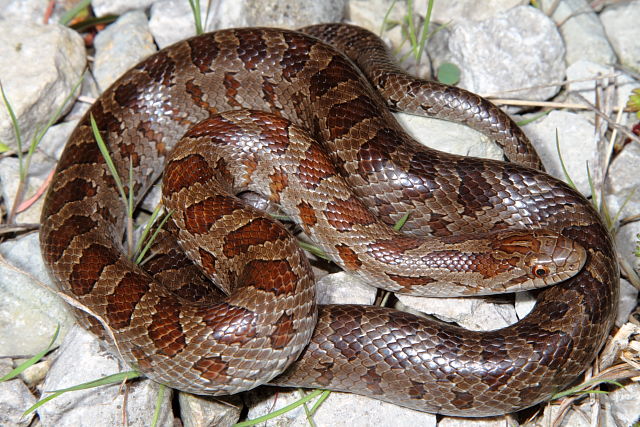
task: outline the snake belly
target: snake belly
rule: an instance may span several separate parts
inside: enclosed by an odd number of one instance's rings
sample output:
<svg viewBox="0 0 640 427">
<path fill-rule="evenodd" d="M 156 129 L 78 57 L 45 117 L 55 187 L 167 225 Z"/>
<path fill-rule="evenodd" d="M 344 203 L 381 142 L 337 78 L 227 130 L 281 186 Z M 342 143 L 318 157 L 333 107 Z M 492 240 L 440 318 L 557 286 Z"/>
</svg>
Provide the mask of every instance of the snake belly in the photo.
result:
<svg viewBox="0 0 640 427">
<path fill-rule="evenodd" d="M 61 289 L 86 306 L 109 326 L 123 359 L 154 380 L 197 394 L 227 394 L 268 381 L 280 385 L 327 388 L 363 394 L 426 412 L 472 416 L 507 413 L 536 404 L 570 383 L 591 363 L 613 326 L 619 277 L 612 239 L 588 201 L 569 187 L 538 170 L 540 161 L 521 130 L 502 111 L 470 92 L 408 77 L 387 60 L 381 41 L 363 29 L 339 24 L 327 24 L 296 31 L 262 28 L 224 30 L 191 38 L 162 50 L 134 67 L 102 94 L 73 133 L 61 157 L 42 214 L 41 244 L 44 260 Z M 217 244 L 229 259 L 251 252 L 257 257 L 245 262 L 253 266 L 231 275 L 244 285 L 230 297 L 206 303 L 194 303 L 161 284 L 126 257 L 122 243 L 125 220 L 124 204 L 91 132 L 90 115 L 95 119 L 121 177 L 128 176 L 130 165 L 134 175 L 132 190 L 137 202 L 158 178 L 170 150 L 190 128 L 225 111 L 242 109 L 268 111 L 306 130 L 319 141 L 360 200 L 385 223 L 393 224 L 408 211 L 412 214 L 402 230 L 451 242 L 460 234 L 544 227 L 576 243 L 586 250 L 586 261 L 579 273 L 560 284 L 541 290 L 533 312 L 516 324 L 497 331 L 475 332 L 387 308 L 346 305 L 319 306 L 316 316 L 312 276 L 307 263 L 280 229 L 263 217 L 248 220 L 237 202 L 202 202 L 191 210 L 194 230 L 202 226 L 199 215 L 207 212 L 240 240 Z M 402 130 L 387 108 L 462 122 L 493 137 L 505 150 L 508 163 L 453 156 L 421 147 Z M 399 292 L 412 293 L 430 283 L 409 273 L 386 275 Z M 360 267 L 360 254 L 346 247 L 337 257 L 353 271 Z M 343 227 L 358 225 L 369 218 L 347 210 Z M 206 269 L 217 272 L 222 257 L 202 255 Z M 102 327 L 96 319 L 84 316 L 84 325 L 97 333 Z M 399 243 L 391 255 L 400 261 L 408 248 Z M 312 158 L 301 156 L 300 173 L 314 169 L 303 169 Z M 299 210 L 308 218 L 324 214 Z M 255 292 L 268 296 L 266 302 L 256 299 Z"/>
</svg>

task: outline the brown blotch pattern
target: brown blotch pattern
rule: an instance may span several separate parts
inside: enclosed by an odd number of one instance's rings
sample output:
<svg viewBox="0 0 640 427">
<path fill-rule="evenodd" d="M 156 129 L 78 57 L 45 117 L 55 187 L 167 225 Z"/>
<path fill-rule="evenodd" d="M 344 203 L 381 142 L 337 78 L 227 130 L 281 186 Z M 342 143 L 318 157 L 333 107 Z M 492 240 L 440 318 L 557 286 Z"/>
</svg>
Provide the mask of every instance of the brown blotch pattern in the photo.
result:
<svg viewBox="0 0 640 427">
<path fill-rule="evenodd" d="M 137 367 L 144 372 L 151 370 L 154 365 L 152 358 L 146 355 L 139 347 L 133 347 L 129 350 L 136 360 Z"/>
<path fill-rule="evenodd" d="M 328 158 L 325 152 L 320 149 L 317 144 L 312 144 L 308 149 L 304 157 L 300 161 L 298 168 L 298 176 L 301 184 L 307 188 L 314 189 L 324 180 L 335 175 L 336 173 L 335 168 L 331 161 Z"/>
<path fill-rule="evenodd" d="M 272 348 L 277 349 L 281 349 L 286 347 L 293 337 L 293 335 L 295 332 L 294 325 L 293 316 L 285 313 L 284 312 L 275 324 L 275 329 L 271 335 L 270 340 Z"/>
<path fill-rule="evenodd" d="M 335 55 L 327 66 L 312 76 L 310 80 L 310 90 L 312 98 L 319 98 L 325 95 L 330 90 L 338 86 L 342 83 L 347 82 L 352 80 L 356 80 L 360 77 L 351 64 L 346 62 L 343 57 Z"/>
<path fill-rule="evenodd" d="M 96 187 L 94 183 L 81 178 L 77 178 L 70 181 L 66 182 L 64 186 L 56 189 L 56 196 L 48 206 L 48 211 L 54 213 L 59 212 L 66 204 L 95 196 L 96 192 Z"/>
<path fill-rule="evenodd" d="M 238 31 L 236 34 L 238 41 L 237 54 L 247 70 L 255 70 L 259 64 L 265 59 L 269 57 L 269 51 L 266 43 L 260 31 L 250 30 L 243 31 Z"/>
<path fill-rule="evenodd" d="M 250 310 L 225 303 L 220 303 L 211 308 L 203 317 L 205 324 L 212 329 L 210 337 L 219 343 L 229 345 L 242 345 L 252 340 L 257 335 L 256 324 L 256 318 L 257 314 Z"/>
<path fill-rule="evenodd" d="M 82 252 L 81 257 L 75 265 L 69 278 L 69 284 L 73 293 L 80 296 L 85 295 L 90 293 L 97 282 L 96 278 L 99 278 L 104 268 L 115 263 L 119 258 L 118 254 L 113 249 L 97 244 L 93 244 Z"/>
<path fill-rule="evenodd" d="M 341 200 L 337 199 L 327 204 L 324 214 L 328 222 L 337 230 L 341 232 L 352 231 L 354 225 L 360 225 L 365 226 L 375 223 L 376 218 L 367 208 L 362 205 L 360 201 L 353 196 L 346 200 Z"/>
<path fill-rule="evenodd" d="M 159 51 L 158 53 L 152 56 L 136 68 L 144 70 L 153 82 L 168 87 L 173 86 L 173 80 L 176 70 L 176 64 L 166 51 Z"/>
<path fill-rule="evenodd" d="M 159 353 L 169 357 L 173 357 L 181 352 L 186 347 L 186 342 L 180 321 L 180 308 L 174 298 L 163 298 L 155 306 L 156 311 L 152 317 L 153 322 L 149 325 L 148 332 L 148 336 L 153 342 Z"/>
<path fill-rule="evenodd" d="M 100 164 L 104 162 L 104 158 L 103 158 L 97 143 L 93 139 L 86 142 L 73 144 L 66 147 L 66 148 L 62 154 L 57 166 L 57 170 L 63 170 L 67 169 L 71 166 L 81 165 Z"/>
<path fill-rule="evenodd" d="M 200 247 L 198 250 L 200 257 L 201 267 L 207 274 L 211 276 L 215 275 L 216 271 L 216 263 L 217 259 L 212 253 Z"/>
<path fill-rule="evenodd" d="M 411 289 L 415 287 L 421 286 L 425 286 L 433 283 L 437 281 L 437 280 L 427 277 L 414 277 L 398 275 L 387 273 L 385 274 L 396 283 L 406 289 Z"/>
<path fill-rule="evenodd" d="M 312 227 L 316 225 L 318 220 L 316 216 L 315 211 L 311 205 L 307 202 L 303 201 L 297 205 L 299 217 L 303 224 L 304 224 L 308 227 Z"/>
<path fill-rule="evenodd" d="M 455 390 L 453 390 L 455 397 L 451 402 L 456 408 L 461 409 L 469 409 L 473 406 L 474 398 L 472 394 L 468 392 L 462 392 Z"/>
<path fill-rule="evenodd" d="M 202 88 L 196 84 L 194 78 L 185 82 L 185 91 L 190 97 L 194 104 L 205 110 L 210 112 L 211 115 L 217 113 L 217 109 L 209 104 L 205 99 L 206 95 Z"/>
<path fill-rule="evenodd" d="M 135 272 L 127 272 L 118 283 L 112 294 L 107 297 L 107 306 L 105 310 L 110 326 L 118 329 L 128 327 L 132 319 L 133 312 L 137 304 L 145 293 L 149 290 L 150 279 L 146 276 Z"/>
<path fill-rule="evenodd" d="M 346 134 L 357 124 L 367 119 L 371 119 L 378 116 L 378 107 L 370 97 L 363 95 L 343 103 L 333 105 L 330 110 L 327 117 L 327 127 L 329 131 L 330 139 L 338 139 Z"/>
<path fill-rule="evenodd" d="M 288 47 L 283 53 L 280 63 L 283 78 L 290 82 L 294 79 L 297 75 L 305 66 L 310 57 L 309 55 L 312 42 L 306 37 L 291 33 L 284 34 L 284 40 Z"/>
<path fill-rule="evenodd" d="M 194 234 L 202 234 L 208 232 L 212 225 L 221 218 L 232 213 L 243 206 L 240 203 L 229 197 L 218 195 L 214 195 L 202 201 L 189 206 L 184 212 L 183 215 L 186 230 Z"/>
<path fill-rule="evenodd" d="M 510 236 L 494 241 L 492 247 L 496 250 L 508 253 L 517 253 L 525 255 L 531 252 L 538 252 L 540 249 L 540 240 L 532 236 L 528 235 L 518 234 L 519 235 Z"/>
<path fill-rule="evenodd" d="M 237 93 L 239 88 L 241 87 L 241 83 L 235 78 L 235 72 L 227 72 L 224 76 L 223 84 L 226 90 L 225 93 L 225 98 L 230 107 L 238 108 L 242 107 L 242 104 L 236 100 Z"/>
<path fill-rule="evenodd" d="M 195 362 L 193 366 L 194 370 L 200 372 L 200 376 L 211 383 L 218 384 L 227 384 L 233 379 L 227 375 L 228 365 L 223 361 L 221 357 L 214 356 L 212 357 L 204 357 Z"/>
<path fill-rule="evenodd" d="M 363 383 L 365 383 L 367 388 L 371 394 L 376 395 L 383 395 L 384 392 L 380 385 L 382 381 L 382 377 L 376 372 L 375 367 L 369 367 L 366 374 L 362 375 L 360 378 Z"/>
<path fill-rule="evenodd" d="M 229 233 L 224 239 L 223 252 L 227 257 L 232 258 L 239 254 L 245 253 L 250 247 L 263 244 L 267 242 L 274 242 L 278 240 L 282 240 L 287 238 L 288 234 L 284 228 L 275 222 L 265 218 L 258 218 L 253 220 L 249 223 Z"/>
<path fill-rule="evenodd" d="M 453 250 L 446 250 L 442 251 L 434 251 L 421 258 L 428 267 L 443 269 L 454 272 L 477 272 L 483 275 L 484 278 L 492 278 L 499 274 L 511 270 L 518 260 L 517 258 L 501 260 L 496 259 L 491 253 L 469 253 Z"/>
<path fill-rule="evenodd" d="M 58 258 L 62 256 L 64 252 L 69 246 L 71 242 L 75 237 L 86 233 L 94 229 L 97 224 L 90 217 L 79 215 L 73 215 L 65 220 L 63 224 L 60 225 L 52 235 L 56 237 L 49 243 L 49 250 L 44 254 L 49 264 L 54 265 Z"/>
<path fill-rule="evenodd" d="M 381 240 L 367 245 L 368 253 L 379 261 L 388 264 L 399 264 L 403 262 L 405 251 L 415 249 L 421 246 L 422 242 L 420 239 L 409 236 L 399 236 L 392 240 Z"/>
<path fill-rule="evenodd" d="M 252 260 L 246 265 L 240 278 L 241 284 L 253 287 L 261 291 L 270 293 L 276 296 L 284 296 L 293 295 L 295 291 L 298 277 L 293 271 L 288 261 L 284 260 Z"/>
<path fill-rule="evenodd" d="M 194 183 L 204 183 L 210 180 L 214 174 L 205 158 L 199 154 L 191 154 L 183 158 L 170 161 L 166 166 L 163 182 L 163 194 L 168 195 L 177 192 L 184 188 L 188 188 Z"/>
<path fill-rule="evenodd" d="M 357 253 L 347 245 L 341 244 L 336 246 L 337 251 L 340 258 L 344 264 L 345 269 L 352 271 L 356 271 L 362 266 L 362 261 L 358 257 Z"/>
<path fill-rule="evenodd" d="M 269 186 L 271 193 L 270 200 L 278 204 L 280 201 L 280 193 L 288 187 L 288 178 L 286 174 L 281 171 L 277 171 L 270 175 L 269 176 L 270 182 Z"/>
<path fill-rule="evenodd" d="M 204 36 L 200 37 L 192 38 L 186 41 L 190 48 L 190 59 L 192 64 L 196 66 L 201 73 L 205 74 L 210 73 L 215 71 L 212 67 L 213 62 L 218 56 L 220 49 L 213 36 Z"/>
</svg>

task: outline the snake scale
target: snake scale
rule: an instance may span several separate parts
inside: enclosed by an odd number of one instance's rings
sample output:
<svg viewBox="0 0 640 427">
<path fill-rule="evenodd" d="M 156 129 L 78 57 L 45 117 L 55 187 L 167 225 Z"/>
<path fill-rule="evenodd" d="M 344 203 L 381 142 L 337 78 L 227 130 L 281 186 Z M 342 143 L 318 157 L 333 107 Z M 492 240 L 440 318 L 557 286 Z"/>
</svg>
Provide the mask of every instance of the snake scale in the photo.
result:
<svg viewBox="0 0 640 427">
<path fill-rule="evenodd" d="M 232 29 L 201 35 L 165 48 L 130 70 L 100 96 L 73 133 L 61 157 L 42 212 L 41 249 L 46 263 L 62 290 L 75 298 L 109 325 L 124 360 L 151 378 L 181 390 L 202 394 L 229 394 L 265 383 L 350 391 L 427 412 L 476 416 L 507 413 L 536 404 L 576 379 L 594 358 L 613 324 L 619 276 L 612 240 L 590 203 L 569 187 L 541 171 L 541 163 L 523 132 L 489 101 L 463 90 L 409 77 L 388 59 L 383 42 L 366 30 L 342 24 L 325 24 L 294 31 L 264 28 Z M 478 333 L 388 308 L 352 305 L 316 306 L 313 276 L 308 261 L 288 231 L 279 223 L 234 196 L 238 192 L 254 192 L 283 207 L 334 261 L 371 284 L 391 291 L 422 295 L 467 295 L 539 288 L 537 305 L 527 317 L 505 329 Z M 91 132 L 89 117 L 94 117 L 121 177 L 127 177 L 131 165 L 136 202 L 158 178 L 168 157 L 162 190 L 180 231 L 165 241 L 178 240 L 191 260 L 201 264 L 203 273 L 192 271 L 193 265 L 170 242 L 141 269 L 124 254 L 125 206 Z M 453 156 L 418 145 L 396 122 L 389 110 L 400 110 L 464 123 L 492 137 L 504 150 L 509 163 Z M 202 274 L 219 282 L 225 294 L 209 290 Z M 103 327 L 95 318 L 84 316 L 84 325 L 97 333 Z M 388 227 L 410 212 L 401 234 Z"/>
</svg>

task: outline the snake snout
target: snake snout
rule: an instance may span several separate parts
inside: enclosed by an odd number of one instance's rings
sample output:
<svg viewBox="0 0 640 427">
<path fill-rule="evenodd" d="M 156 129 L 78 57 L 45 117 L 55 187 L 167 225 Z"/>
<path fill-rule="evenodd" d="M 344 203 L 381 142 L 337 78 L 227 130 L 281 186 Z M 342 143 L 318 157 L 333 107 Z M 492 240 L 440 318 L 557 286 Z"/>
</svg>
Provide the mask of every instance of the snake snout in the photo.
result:
<svg viewBox="0 0 640 427">
<path fill-rule="evenodd" d="M 531 273 L 535 280 L 541 282 L 542 286 L 551 285 L 566 280 L 576 275 L 583 267 L 587 258 L 587 253 L 584 247 L 575 241 L 564 236 L 553 233 L 542 231 L 536 233 L 535 239 L 539 242 L 538 254 L 532 257 L 529 262 L 531 269 Z"/>
</svg>

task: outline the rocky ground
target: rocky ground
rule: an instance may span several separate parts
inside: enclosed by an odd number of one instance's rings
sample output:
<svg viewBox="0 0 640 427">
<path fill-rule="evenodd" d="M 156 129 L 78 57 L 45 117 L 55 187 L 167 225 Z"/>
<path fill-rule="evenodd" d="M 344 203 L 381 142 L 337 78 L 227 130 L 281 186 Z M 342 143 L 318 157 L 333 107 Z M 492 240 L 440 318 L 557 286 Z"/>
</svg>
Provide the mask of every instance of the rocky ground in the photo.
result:
<svg viewBox="0 0 640 427">
<path fill-rule="evenodd" d="M 150 425 L 157 402 L 159 386 L 148 380 L 63 394 L 27 416 L 20 415 L 47 391 L 67 387 L 127 369 L 119 360 L 107 352 L 93 336 L 75 327 L 69 306 L 50 290 L 51 282 L 40 258 L 37 229 L 43 198 L 38 198 L 74 125 L 96 97 L 123 72 L 158 49 L 194 34 L 193 14 L 186 0 L 93 0 L 94 16 L 116 15 L 111 24 L 80 33 L 56 22 L 79 1 L 0 0 L 0 81 L 14 110 L 24 143 L 39 135 L 81 78 L 81 88 L 41 140 L 29 164 L 24 201 L 16 215 L 12 214 L 21 177 L 15 135 L 7 110 L 0 105 L 0 141 L 6 144 L 0 157 L 0 186 L 3 214 L 0 229 L 0 376 L 45 347 L 58 324 L 62 327 L 56 350 L 13 380 L 0 383 L 0 426 Z M 440 27 L 429 39 L 420 65 L 407 58 L 403 64 L 414 73 L 426 76 L 448 61 L 461 69 L 460 86 L 491 98 L 520 120 L 532 120 L 523 127 L 538 149 L 549 172 L 564 180 L 557 143 L 568 174 L 581 192 L 605 204 L 615 234 L 623 278 L 619 312 L 611 341 L 587 377 L 638 366 L 640 328 L 637 296 L 640 285 L 637 256 L 640 204 L 636 166 L 640 163 L 640 140 L 632 131 L 639 121 L 633 112 L 623 110 L 633 90 L 640 87 L 640 1 L 549 0 L 533 2 L 514 0 L 476 2 L 436 0 L 430 30 Z M 433 416 L 350 394 L 332 393 L 309 422 L 301 407 L 263 425 L 314 425 L 323 426 L 411 425 L 430 426 L 581 425 L 630 426 L 640 415 L 640 383 L 629 373 L 623 388 L 604 386 L 609 393 L 559 400 L 515 415 L 478 420 Z M 388 0 L 228 0 L 212 2 L 205 25 L 207 31 L 236 26 L 276 26 L 293 28 L 319 22 L 349 21 L 379 33 L 387 16 L 384 37 L 402 57 L 411 49 L 406 34 L 407 3 Z M 264 415 L 298 399 L 306 391 L 264 388 L 226 399 L 204 398 L 168 390 L 160 400 L 158 425 L 220 426 Z M 427 313 L 471 329 L 496 329 L 515 322 L 527 313 L 533 303 L 531 296 L 517 295 L 512 303 L 493 299 L 442 299 L 398 297 L 397 307 Z M 486 138 L 460 125 L 398 114 L 411 132 L 427 145 L 462 154 L 502 157 Z M 373 303 L 377 291 L 355 282 L 347 274 L 318 272 L 322 302 Z M 420 26 L 427 1 L 416 2 L 413 21 Z M 48 3 L 55 3 L 54 11 L 47 11 Z"/>
</svg>

